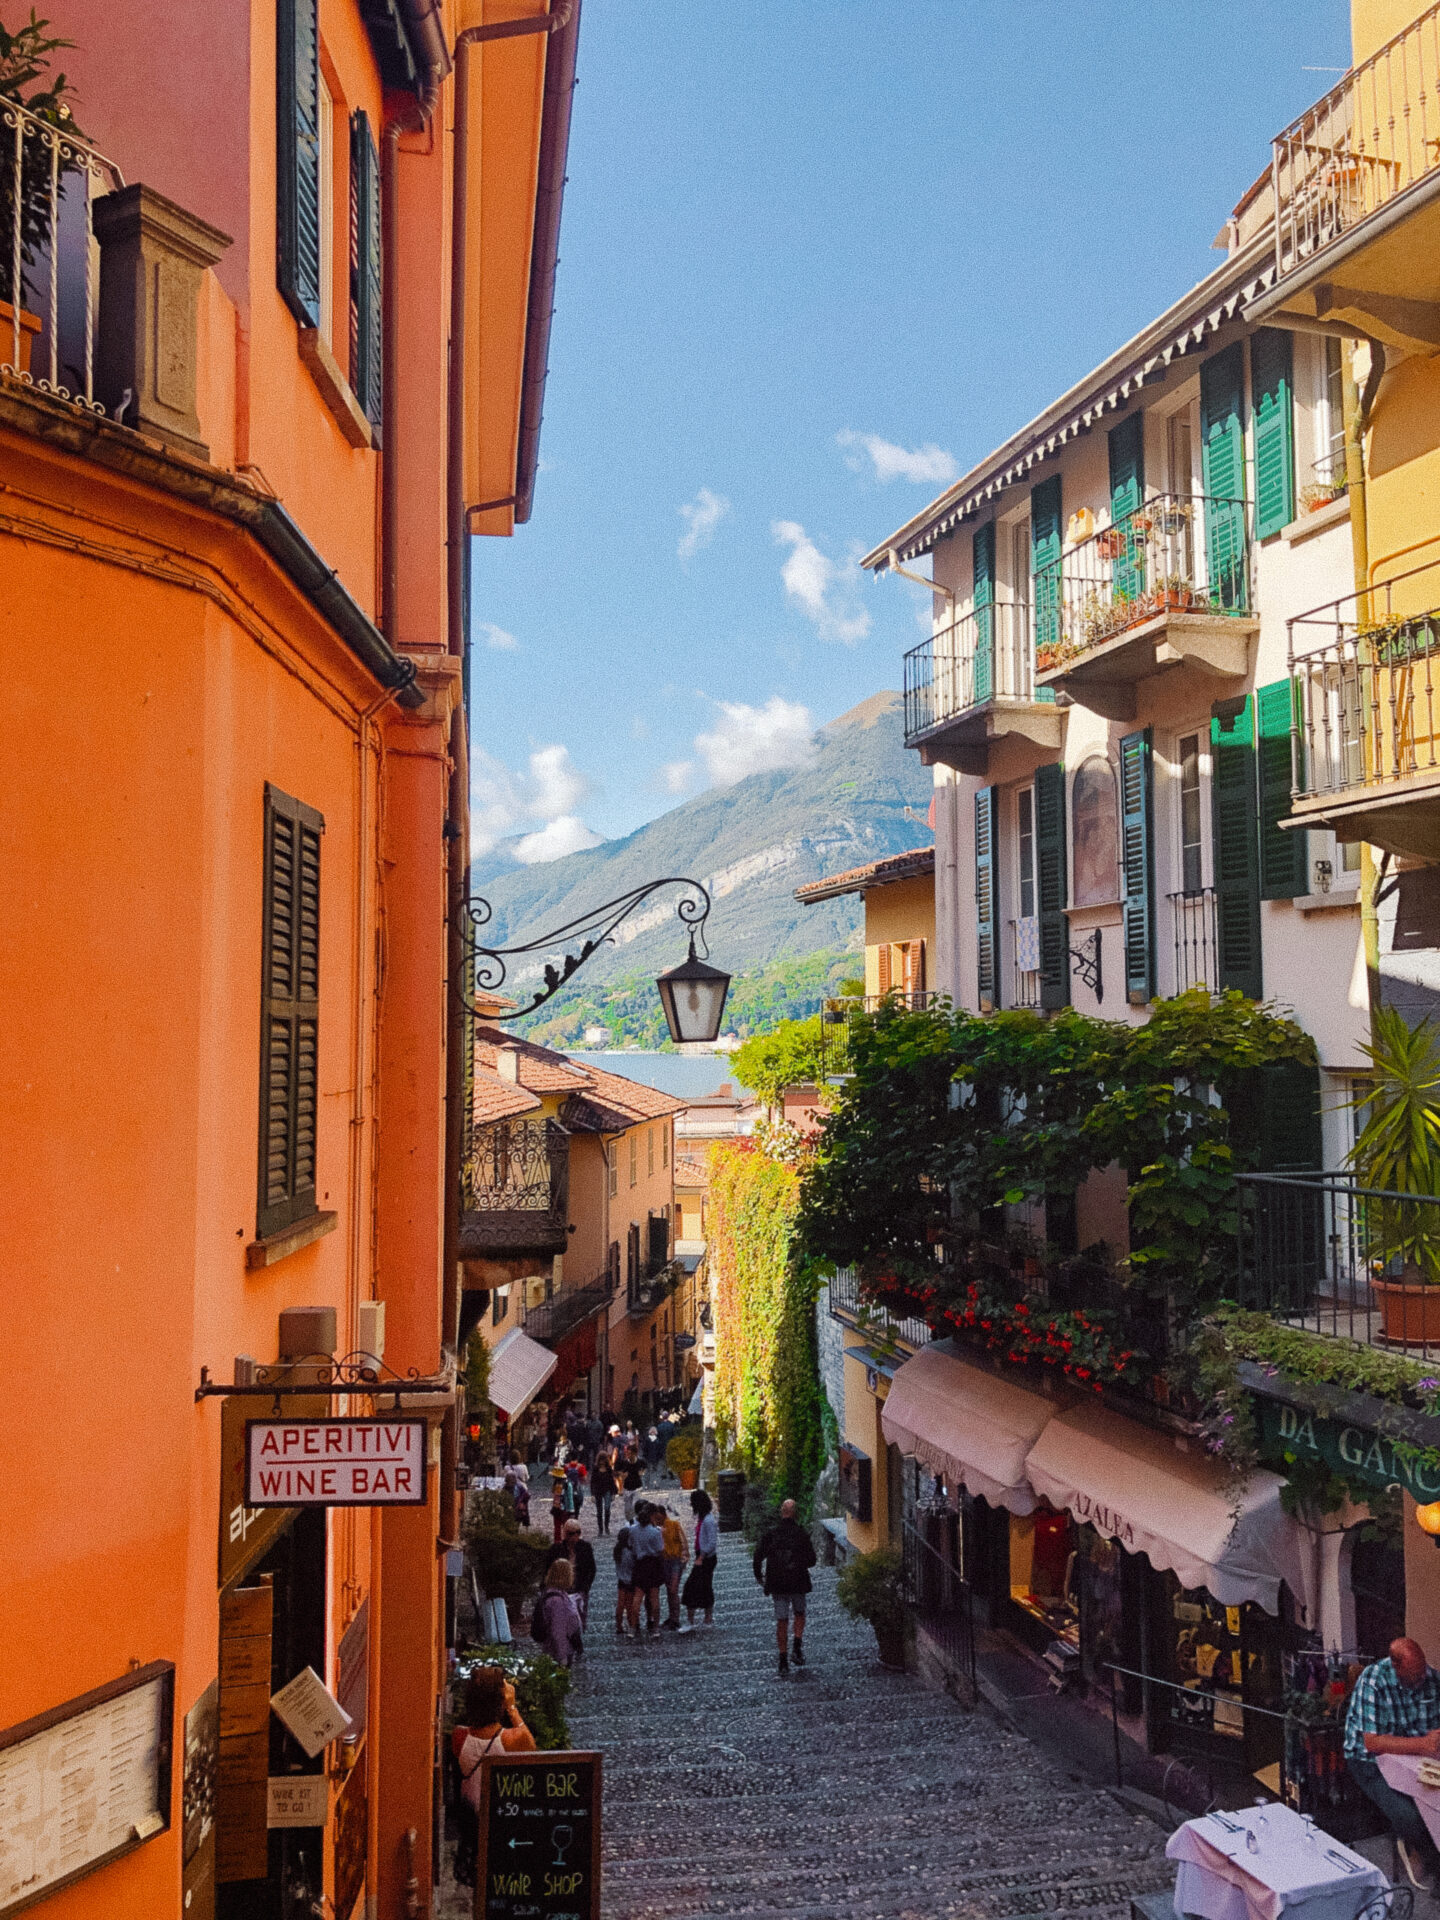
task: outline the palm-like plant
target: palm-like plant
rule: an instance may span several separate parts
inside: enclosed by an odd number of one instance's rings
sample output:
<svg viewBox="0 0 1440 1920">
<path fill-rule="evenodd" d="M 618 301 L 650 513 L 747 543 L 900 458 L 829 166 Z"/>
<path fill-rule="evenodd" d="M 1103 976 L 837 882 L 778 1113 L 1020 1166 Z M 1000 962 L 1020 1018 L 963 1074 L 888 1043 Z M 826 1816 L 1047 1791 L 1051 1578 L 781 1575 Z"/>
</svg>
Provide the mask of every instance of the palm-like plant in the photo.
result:
<svg viewBox="0 0 1440 1920">
<path fill-rule="evenodd" d="M 1440 1201 L 1440 1030 L 1429 1015 L 1412 1028 L 1395 1008 L 1379 1007 L 1374 1014 L 1371 1041 L 1362 1047 L 1373 1069 L 1365 1092 L 1350 1104 L 1368 1116 L 1349 1156 L 1364 1185 L 1394 1194 Z M 1366 1201 L 1365 1214 L 1366 1235 L 1375 1256 L 1388 1263 L 1398 1258 L 1427 1282 L 1440 1282 L 1440 1208 L 1395 1201 Z"/>
<path fill-rule="evenodd" d="M 80 136 L 72 112 L 73 91 L 64 72 L 50 73 L 53 55 L 75 44 L 48 31 L 51 22 L 38 16 L 32 7 L 31 15 L 12 32 L 0 22 L 0 299 L 13 302 L 13 236 L 18 175 L 20 210 L 21 302 L 32 294 L 27 272 L 53 243 L 51 220 L 52 142 L 58 184 L 82 166 L 71 142 Z M 28 119 L 4 112 L 9 102 L 24 109 Z"/>
</svg>

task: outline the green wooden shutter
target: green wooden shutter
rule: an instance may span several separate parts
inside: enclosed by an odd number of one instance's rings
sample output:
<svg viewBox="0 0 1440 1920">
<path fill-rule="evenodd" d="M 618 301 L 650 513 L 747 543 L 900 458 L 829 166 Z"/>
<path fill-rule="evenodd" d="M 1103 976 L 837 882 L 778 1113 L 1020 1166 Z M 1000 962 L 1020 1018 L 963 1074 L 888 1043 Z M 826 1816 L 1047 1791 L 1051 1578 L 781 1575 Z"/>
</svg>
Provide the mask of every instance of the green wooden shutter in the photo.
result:
<svg viewBox="0 0 1440 1920">
<path fill-rule="evenodd" d="M 1142 1005 L 1155 996 L 1155 945 L 1153 785 L 1151 732 L 1148 728 L 1125 736 L 1120 743 L 1120 772 L 1122 832 L 1123 937 L 1127 995 L 1130 1004 Z"/>
<path fill-rule="evenodd" d="M 973 700 L 976 705 L 992 699 L 995 689 L 994 656 L 995 624 L 995 526 L 992 522 L 976 530 L 972 544 L 973 566 L 973 603 L 975 611 L 975 640 Z"/>
<path fill-rule="evenodd" d="M 1134 598 L 1145 590 L 1146 550 L 1143 538 L 1137 538 L 1127 519 L 1142 505 L 1144 497 L 1143 457 L 1143 413 L 1138 411 L 1119 423 L 1108 435 L 1112 525 L 1123 530 L 1124 540 L 1122 550 L 1112 561 L 1112 588 L 1118 598 Z"/>
<path fill-rule="evenodd" d="M 1262 328 L 1250 337 L 1250 353 L 1254 432 L 1256 537 L 1262 539 L 1278 532 L 1295 518 L 1293 419 L 1292 335 L 1286 330 Z"/>
<path fill-rule="evenodd" d="M 376 435 L 377 446 L 382 417 L 382 368 L 383 340 L 381 207 L 378 153 L 366 113 L 357 110 L 351 120 L 351 386 Z"/>
<path fill-rule="evenodd" d="M 977 790 L 975 797 L 975 855 L 977 923 L 977 982 L 979 1007 L 982 1012 L 993 1011 L 1000 1003 L 999 980 L 1000 952 L 998 830 L 998 789 L 992 786 Z"/>
<path fill-rule="evenodd" d="M 1262 984 L 1255 760 L 1252 698 L 1247 695 L 1239 712 L 1231 718 L 1211 720 L 1213 845 L 1219 989 L 1238 989 L 1253 1000 L 1262 998 Z"/>
<path fill-rule="evenodd" d="M 1061 478 L 1057 475 L 1033 488 L 1031 495 L 1031 537 L 1035 644 L 1037 649 L 1058 644 L 1061 637 L 1061 559 L 1062 553 Z"/>
<path fill-rule="evenodd" d="M 316 1212 L 316 1149 L 318 1106 L 320 847 L 324 821 L 313 809 L 267 785 L 265 795 L 264 902 L 262 974 L 259 1155 L 257 1238 L 276 1232 Z"/>
<path fill-rule="evenodd" d="M 277 0 L 277 282 L 286 303 L 302 326 L 318 327 L 320 319 L 320 164 L 317 0 Z"/>
<path fill-rule="evenodd" d="M 1292 718 L 1297 715 L 1299 684 L 1285 679 L 1256 690 L 1258 783 L 1259 889 L 1260 899 L 1289 899 L 1308 891 L 1307 834 L 1302 830 L 1281 831 L 1278 822 L 1290 814 L 1292 802 Z"/>
<path fill-rule="evenodd" d="M 1047 1011 L 1070 1004 L 1069 931 L 1065 910 L 1068 895 L 1067 872 L 1065 772 L 1060 762 L 1038 767 L 1034 778 L 1035 842 L 1040 974 L 1040 1005 Z"/>
<path fill-rule="evenodd" d="M 1212 604 L 1221 609 L 1244 608 L 1248 603 L 1245 527 L 1245 470 L 1242 410 L 1244 369 L 1240 342 L 1201 363 L 1201 427 L 1203 484 L 1206 498 L 1204 514 L 1208 588 Z"/>
</svg>

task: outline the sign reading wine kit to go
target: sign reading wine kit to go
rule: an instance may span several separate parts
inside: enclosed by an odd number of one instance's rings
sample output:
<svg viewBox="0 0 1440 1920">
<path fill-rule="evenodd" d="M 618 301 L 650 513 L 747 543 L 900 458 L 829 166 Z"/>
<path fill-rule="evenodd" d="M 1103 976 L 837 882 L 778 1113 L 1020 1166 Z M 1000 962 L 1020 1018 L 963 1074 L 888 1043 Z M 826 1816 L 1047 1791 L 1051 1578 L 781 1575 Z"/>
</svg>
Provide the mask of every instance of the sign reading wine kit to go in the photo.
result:
<svg viewBox="0 0 1440 1920">
<path fill-rule="evenodd" d="M 486 1772 L 482 1795 L 474 1913 L 477 1920 L 600 1920 L 602 1756 L 597 1752 L 557 1751 L 481 1760 Z"/>
<path fill-rule="evenodd" d="M 427 1424 L 423 1419 L 363 1418 L 253 1420 L 246 1423 L 246 1501 L 250 1508 L 282 1507 L 421 1505 L 426 1501 Z"/>
</svg>

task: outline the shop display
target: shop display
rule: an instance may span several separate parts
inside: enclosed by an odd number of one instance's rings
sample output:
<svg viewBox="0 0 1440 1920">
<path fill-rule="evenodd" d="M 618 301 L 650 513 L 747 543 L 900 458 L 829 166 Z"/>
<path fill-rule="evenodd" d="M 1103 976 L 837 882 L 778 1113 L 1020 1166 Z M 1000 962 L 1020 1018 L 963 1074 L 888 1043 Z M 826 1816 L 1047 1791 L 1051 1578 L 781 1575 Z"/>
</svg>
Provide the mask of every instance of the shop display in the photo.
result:
<svg viewBox="0 0 1440 1920">
<path fill-rule="evenodd" d="M 1067 1646 L 1080 1648 L 1080 1619 L 1074 1584 L 1077 1528 L 1068 1514 L 1042 1506 L 1030 1515 L 1010 1515 L 1010 1596 L 1013 1603 Z"/>
</svg>

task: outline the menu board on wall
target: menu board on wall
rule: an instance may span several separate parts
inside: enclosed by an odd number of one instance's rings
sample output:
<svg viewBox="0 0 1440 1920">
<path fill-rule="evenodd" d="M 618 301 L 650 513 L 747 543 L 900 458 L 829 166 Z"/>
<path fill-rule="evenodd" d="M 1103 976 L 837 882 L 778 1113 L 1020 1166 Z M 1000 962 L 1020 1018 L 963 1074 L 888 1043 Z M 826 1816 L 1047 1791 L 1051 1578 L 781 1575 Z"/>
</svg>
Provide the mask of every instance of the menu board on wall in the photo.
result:
<svg viewBox="0 0 1440 1920">
<path fill-rule="evenodd" d="M 170 1822 L 174 1666 L 158 1661 L 0 1734 L 0 1915 L 11 1916 L 168 1829 Z"/>
</svg>

